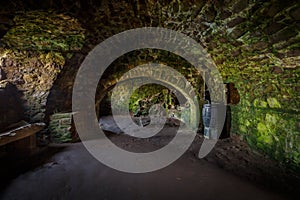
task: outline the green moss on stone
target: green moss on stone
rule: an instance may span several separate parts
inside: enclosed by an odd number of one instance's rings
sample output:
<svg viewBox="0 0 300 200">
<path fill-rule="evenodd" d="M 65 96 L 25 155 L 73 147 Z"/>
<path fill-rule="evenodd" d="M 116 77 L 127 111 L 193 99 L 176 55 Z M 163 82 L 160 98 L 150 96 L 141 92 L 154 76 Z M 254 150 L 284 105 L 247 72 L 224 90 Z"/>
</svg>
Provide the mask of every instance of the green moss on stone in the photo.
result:
<svg viewBox="0 0 300 200">
<path fill-rule="evenodd" d="M 30 50 L 57 51 L 75 51 L 80 50 L 84 42 L 85 37 L 84 34 L 84 30 L 81 26 L 79 22 L 75 19 L 63 14 L 59 14 L 51 11 L 46 12 L 42 11 L 31 11 L 17 14 L 14 19 L 14 25 L 6 34 L 3 38 L 4 43 L 10 48 Z"/>
</svg>

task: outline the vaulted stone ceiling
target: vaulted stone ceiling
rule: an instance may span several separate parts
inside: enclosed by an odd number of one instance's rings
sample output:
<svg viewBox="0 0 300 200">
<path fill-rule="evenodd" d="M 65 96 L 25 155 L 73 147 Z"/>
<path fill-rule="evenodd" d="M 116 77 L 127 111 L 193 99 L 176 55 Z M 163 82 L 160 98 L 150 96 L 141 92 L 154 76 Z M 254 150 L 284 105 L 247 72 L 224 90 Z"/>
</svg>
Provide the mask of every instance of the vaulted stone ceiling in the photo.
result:
<svg viewBox="0 0 300 200">
<path fill-rule="evenodd" d="M 225 82 L 234 82 L 241 96 L 240 104 L 232 107 L 234 132 L 239 134 L 247 140 L 253 147 L 263 150 L 275 158 L 285 163 L 290 163 L 294 166 L 299 166 L 300 160 L 300 123 L 299 119 L 300 97 L 299 71 L 300 59 L 300 6 L 297 0 L 286 1 L 272 0 L 268 1 L 246 0 L 200 1 L 195 0 L 181 1 L 170 1 L 134 0 L 127 1 L 67 0 L 47 0 L 43 1 L 33 0 L 14 0 L 12 1 L 1 1 L 0 16 L 1 57 L 6 67 L 1 66 L 9 76 L 14 77 L 7 69 L 11 68 L 20 69 L 24 62 L 24 57 L 34 59 L 38 57 L 42 59 L 49 57 L 52 68 L 58 70 L 51 79 L 51 87 L 44 88 L 42 95 L 47 95 L 37 99 L 48 99 L 48 103 L 38 104 L 36 113 L 44 113 L 47 105 L 47 115 L 52 114 L 55 108 L 59 112 L 70 111 L 72 85 L 76 72 L 87 53 L 96 45 L 107 38 L 113 35 L 129 29 L 148 26 L 163 27 L 181 32 L 191 37 L 203 45 L 208 51 L 217 65 Z M 36 43 L 30 44 L 26 50 L 20 51 L 22 46 L 20 42 L 9 43 L 9 32 L 17 27 L 17 16 L 21 16 L 25 13 L 33 13 L 34 9 L 38 18 L 41 19 L 41 11 L 51 13 L 57 16 L 64 16 L 66 21 L 78 23 L 81 31 L 75 33 L 64 31 L 63 36 L 83 34 L 84 42 L 77 48 L 73 49 L 69 46 L 59 49 L 55 48 L 47 49 L 40 48 Z M 123 65 L 117 62 L 113 68 L 111 74 L 117 74 L 128 66 L 124 60 Z M 42 64 L 36 65 L 29 62 L 26 66 L 37 67 L 37 76 L 42 75 L 39 71 L 47 65 L 42 61 L 38 61 Z M 10 51 L 18 55 L 19 61 L 9 62 Z M 26 76 L 21 76 L 16 83 L 19 88 L 24 89 L 22 81 L 26 80 Z M 119 77 L 114 75 L 106 84 L 112 85 Z M 58 43 L 65 45 L 68 37 L 62 37 L 64 42 Z M 72 42 L 81 44 L 81 39 Z"/>
</svg>

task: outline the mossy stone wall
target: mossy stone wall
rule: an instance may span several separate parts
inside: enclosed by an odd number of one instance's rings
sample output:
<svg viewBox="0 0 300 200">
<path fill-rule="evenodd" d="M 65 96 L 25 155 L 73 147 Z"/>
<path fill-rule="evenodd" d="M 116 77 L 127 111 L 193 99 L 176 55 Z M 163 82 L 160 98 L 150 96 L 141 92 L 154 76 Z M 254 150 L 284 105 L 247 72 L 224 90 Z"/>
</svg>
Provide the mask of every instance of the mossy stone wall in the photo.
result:
<svg viewBox="0 0 300 200">
<path fill-rule="evenodd" d="M 26 12 L 20 12 L 16 14 L 12 20 L 11 28 L 6 33 L 1 40 L 4 45 L 0 49 L 0 69 L 6 73 L 6 80 L 17 87 L 23 94 L 22 98 L 24 102 L 26 120 L 32 122 L 44 121 L 47 101 L 47 99 L 54 82 L 64 67 L 66 59 L 72 57 L 73 53 L 81 49 L 84 41 L 84 32 L 77 20 L 66 15 L 50 11 L 30 11 Z"/>
<path fill-rule="evenodd" d="M 72 80 L 76 73 L 73 67 L 78 69 L 83 58 L 91 48 L 110 36 L 129 29 L 147 26 L 156 26 L 168 28 L 185 33 L 199 42 L 210 52 L 222 75 L 225 82 L 233 82 L 238 89 L 241 97 L 240 103 L 232 108 L 232 122 L 233 132 L 242 136 L 251 146 L 268 154 L 272 157 L 282 162 L 299 169 L 300 163 L 299 154 L 300 150 L 299 99 L 300 87 L 299 83 L 300 43 L 300 8 L 299 1 L 293 0 L 286 1 L 276 0 L 265 1 L 261 0 L 232 0 L 214 1 L 180 0 L 174 1 L 170 0 L 122 1 L 99 1 L 95 0 L 83 1 L 76 1 L 60 0 L 55 4 L 50 0 L 42 2 L 41 8 L 46 9 L 50 8 L 65 12 L 76 18 L 84 25 L 86 38 L 85 42 L 86 52 L 74 52 L 74 59 L 71 64 L 72 68 L 64 68 L 61 75 L 57 80 L 52 90 L 53 95 L 51 103 L 60 111 L 67 110 L 71 108 Z M 15 15 L 15 11 L 34 9 L 38 8 L 38 4 L 30 0 L 15 0 L 4 3 L 0 10 L 0 16 L 8 17 L 0 27 L 0 35 L 12 25 L 10 14 Z M 118 75 L 114 75 L 100 83 L 104 92 L 116 82 Z M 113 69 L 109 74 L 116 74 L 126 68 L 130 68 L 126 62 Z M 66 79 L 71 81 L 66 87 Z"/>
</svg>

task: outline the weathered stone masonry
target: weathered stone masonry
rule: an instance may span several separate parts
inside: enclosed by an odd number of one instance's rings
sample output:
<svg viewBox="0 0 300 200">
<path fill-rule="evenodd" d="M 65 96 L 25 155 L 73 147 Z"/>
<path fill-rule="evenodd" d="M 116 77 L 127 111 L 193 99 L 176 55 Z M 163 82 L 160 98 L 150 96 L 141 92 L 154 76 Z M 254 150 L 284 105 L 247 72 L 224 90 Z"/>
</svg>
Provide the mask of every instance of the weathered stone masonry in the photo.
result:
<svg viewBox="0 0 300 200">
<path fill-rule="evenodd" d="M 257 148 L 283 163 L 299 168 L 300 158 L 300 103 L 299 67 L 300 59 L 300 14 L 300 6 L 297 0 L 285 1 L 274 0 L 266 1 L 243 0 L 201 1 L 192 0 L 184 1 L 163 1 L 143 0 L 121 1 L 96 1 L 47 0 L 42 3 L 32 0 L 22 1 L 16 0 L 7 2 L 0 7 L 0 29 L 2 52 L 10 51 L 9 55 L 14 54 L 31 58 L 35 62 L 43 63 L 41 55 L 53 55 L 64 63 L 56 64 L 58 59 L 53 60 L 50 70 L 60 69 L 50 80 L 43 91 L 50 91 L 50 95 L 46 99 L 47 115 L 57 112 L 70 112 L 72 85 L 76 72 L 85 56 L 98 43 L 115 34 L 133 28 L 148 26 L 156 26 L 169 28 L 186 34 L 198 41 L 209 51 L 218 67 L 225 82 L 233 82 L 241 95 L 240 103 L 232 108 L 232 120 L 233 131 L 245 139 L 252 147 Z M 76 19 L 86 31 L 84 32 L 85 40 L 83 47 L 74 51 L 56 50 L 52 53 L 51 48 L 44 51 L 36 48 L 41 43 L 34 43 L 35 51 L 28 56 L 28 52 L 22 52 L 17 47 L 13 48 L 5 43 L 5 35 L 16 26 L 13 20 L 18 11 L 26 12 L 37 9 L 47 10 L 51 9 Z M 27 73 L 22 71 L 13 73 L 8 70 L 17 71 L 20 67 L 15 59 L 11 59 L 13 63 L 6 63 L 9 59 L 5 58 L 5 62 L 8 79 L 23 75 L 28 82 L 32 81 L 31 88 L 45 85 L 39 82 L 43 72 L 39 73 L 35 72 L 26 77 Z M 151 55 L 137 58 L 130 57 L 118 66 L 111 68 L 110 75 L 130 68 L 130 63 L 143 63 L 151 59 Z M 44 115 L 44 104 L 33 97 L 35 93 L 30 93 L 24 98 L 30 102 L 36 102 L 37 110 Z M 104 85 L 112 85 L 118 79 L 113 75 Z M 20 88 L 24 90 L 24 83 L 19 83 L 13 80 L 9 80 Z M 41 71 L 44 64 L 35 64 L 35 71 Z M 36 77 L 30 76 L 36 73 Z"/>
</svg>

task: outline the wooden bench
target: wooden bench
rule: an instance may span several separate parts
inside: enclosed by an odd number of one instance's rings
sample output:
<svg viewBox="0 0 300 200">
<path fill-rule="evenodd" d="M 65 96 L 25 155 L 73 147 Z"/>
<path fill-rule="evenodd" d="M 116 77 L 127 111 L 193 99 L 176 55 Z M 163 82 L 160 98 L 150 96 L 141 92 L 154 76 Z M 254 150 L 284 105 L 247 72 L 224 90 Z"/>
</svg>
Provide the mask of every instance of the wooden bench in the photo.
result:
<svg viewBox="0 0 300 200">
<path fill-rule="evenodd" d="M 14 147 L 15 147 L 19 149 L 28 149 L 26 150 L 34 149 L 36 146 L 36 133 L 40 131 L 44 128 L 45 124 L 43 123 L 39 123 L 29 124 L 24 121 L 21 121 L 21 122 L 14 124 L 9 127 L 8 127 L 6 131 L 2 133 L 0 133 L 0 146 L 3 146 L 12 143 L 14 143 Z"/>
</svg>

